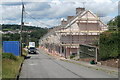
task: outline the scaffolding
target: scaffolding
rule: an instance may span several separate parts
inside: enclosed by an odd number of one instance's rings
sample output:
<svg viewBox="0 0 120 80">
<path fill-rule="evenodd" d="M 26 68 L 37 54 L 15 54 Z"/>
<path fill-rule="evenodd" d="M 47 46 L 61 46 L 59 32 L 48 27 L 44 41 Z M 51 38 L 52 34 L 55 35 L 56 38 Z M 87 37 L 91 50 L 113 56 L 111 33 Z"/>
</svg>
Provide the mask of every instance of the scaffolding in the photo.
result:
<svg viewBox="0 0 120 80">
<path fill-rule="evenodd" d="M 49 47 L 50 50 L 53 46 L 55 48 L 51 49 L 55 51 L 57 46 L 59 47 L 59 53 L 66 58 L 68 54 L 68 50 L 70 55 L 71 53 L 72 55 L 72 49 L 74 48 L 76 49 L 78 54 L 79 54 L 79 46 L 80 44 L 84 44 L 88 45 L 91 41 L 93 42 L 94 40 L 90 38 L 94 37 L 93 38 L 97 36 L 98 36 L 99 39 L 100 32 L 101 33 L 105 31 L 105 29 L 102 29 L 106 27 L 105 24 L 104 25 L 96 15 L 95 18 L 91 18 L 91 16 L 89 19 L 89 14 L 87 14 L 91 11 L 86 11 L 82 13 L 80 13 L 80 14 L 72 18 L 72 19 L 68 21 L 66 25 L 62 26 L 64 25 L 59 26 L 56 28 L 54 28 L 47 33 L 40 41 L 40 45 L 41 44 L 45 46 L 44 44 L 47 44 Z M 91 24 L 96 24 L 95 28 L 96 27 L 98 27 L 94 30 L 89 30 L 89 27 L 92 27 L 88 25 L 90 25 Z M 75 26 L 79 26 L 78 27 L 77 29 L 73 29 L 74 25 L 73 27 L 71 26 L 75 24 L 78 24 Z M 82 14 L 82 15 L 85 14 L 86 12 L 86 16 L 84 18 L 80 18 L 83 16 L 79 15 Z M 81 27 L 85 27 L 86 28 L 82 30 Z M 84 24 L 86 25 L 81 25 Z M 77 38 L 79 39 L 74 39 Z M 75 37 L 76 36 L 78 37 Z M 93 37 L 90 37 L 91 36 Z"/>
</svg>

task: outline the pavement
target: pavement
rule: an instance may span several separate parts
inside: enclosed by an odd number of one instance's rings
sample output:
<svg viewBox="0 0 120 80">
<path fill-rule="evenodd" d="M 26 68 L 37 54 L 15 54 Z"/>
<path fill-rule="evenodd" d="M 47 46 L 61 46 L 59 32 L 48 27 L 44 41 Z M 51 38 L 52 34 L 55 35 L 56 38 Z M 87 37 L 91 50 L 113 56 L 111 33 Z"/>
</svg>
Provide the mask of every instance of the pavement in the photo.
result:
<svg viewBox="0 0 120 80">
<path fill-rule="evenodd" d="M 82 65 L 76 64 L 76 62 L 68 62 L 71 60 L 67 61 L 64 59 L 61 60 L 60 58 L 56 58 L 52 56 L 47 54 L 44 50 L 40 49 L 36 52 L 39 54 L 28 54 L 28 58 L 26 59 L 25 60 L 23 64 L 19 78 L 19 79 L 26 78 L 118 78 L 118 75 L 110 73 L 108 73 L 102 70 L 92 68 Z"/>
<path fill-rule="evenodd" d="M 59 59 L 63 61 L 66 61 L 72 63 L 81 65 L 86 67 L 91 68 L 98 70 L 102 70 L 108 73 L 115 74 L 113 75 L 118 75 L 118 70 L 119 72 L 118 68 L 111 67 L 102 65 L 98 62 L 98 64 L 97 65 L 93 65 L 88 62 L 83 61 L 79 61 L 71 59 L 67 59 L 63 57 L 61 57 L 58 55 L 52 55 L 52 54 L 48 52 L 43 49 L 40 50 L 44 50 L 47 54 L 49 54 L 55 58 Z"/>
<path fill-rule="evenodd" d="M 96 69 L 97 70 L 101 70 L 108 73 L 115 75 L 118 75 L 118 68 L 115 68 L 101 65 L 93 65 L 87 62 L 81 61 L 77 61 L 69 59 L 60 59 L 64 61 L 65 61 L 76 64 L 90 68 Z"/>
</svg>

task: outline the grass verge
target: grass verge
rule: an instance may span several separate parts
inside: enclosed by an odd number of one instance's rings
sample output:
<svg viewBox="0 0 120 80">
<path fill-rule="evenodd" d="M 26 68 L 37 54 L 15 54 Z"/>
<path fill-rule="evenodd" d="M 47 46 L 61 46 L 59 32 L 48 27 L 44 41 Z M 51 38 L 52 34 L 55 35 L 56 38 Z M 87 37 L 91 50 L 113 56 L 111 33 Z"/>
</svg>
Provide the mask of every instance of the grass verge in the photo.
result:
<svg viewBox="0 0 120 80">
<path fill-rule="evenodd" d="M 24 56 L 20 56 L 16 56 L 18 57 L 14 56 L 15 57 L 17 58 L 15 59 L 14 59 L 10 57 L 7 56 L 7 58 L 5 54 L 4 57 L 5 56 L 2 60 L 2 80 L 7 80 L 5 79 L 9 80 L 13 79 L 11 80 L 18 78 L 16 77 L 20 74 L 19 73 L 21 66 L 22 62 L 23 64 L 24 58 L 25 55 L 26 57 L 27 53 L 24 49 L 23 51 Z M 8 53 L 4 53 L 6 54 Z"/>
<path fill-rule="evenodd" d="M 2 60 L 2 76 L 3 80 L 6 78 L 16 78 L 19 73 L 20 66 L 24 59 L 23 57 L 17 57 L 17 60 L 5 59 Z"/>
</svg>

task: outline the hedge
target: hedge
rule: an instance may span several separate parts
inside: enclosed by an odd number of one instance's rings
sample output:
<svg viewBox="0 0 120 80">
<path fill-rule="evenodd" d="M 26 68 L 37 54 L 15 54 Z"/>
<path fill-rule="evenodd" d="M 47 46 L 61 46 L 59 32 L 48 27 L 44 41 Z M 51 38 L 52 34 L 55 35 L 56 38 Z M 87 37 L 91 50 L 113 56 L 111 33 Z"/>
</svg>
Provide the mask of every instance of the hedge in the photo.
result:
<svg viewBox="0 0 120 80">
<path fill-rule="evenodd" d="M 117 51 L 119 50 L 118 47 L 120 39 L 120 37 L 117 35 L 120 34 L 120 33 L 119 33 L 116 31 L 108 31 L 103 33 L 100 35 L 100 39 L 99 50 L 99 54 L 100 52 L 99 57 L 101 60 L 104 60 L 112 58 L 118 58 L 120 55 L 120 53 Z"/>
<path fill-rule="evenodd" d="M 15 60 L 16 62 L 17 59 L 18 58 L 11 53 L 2 53 L 2 59 L 8 59 Z"/>
</svg>

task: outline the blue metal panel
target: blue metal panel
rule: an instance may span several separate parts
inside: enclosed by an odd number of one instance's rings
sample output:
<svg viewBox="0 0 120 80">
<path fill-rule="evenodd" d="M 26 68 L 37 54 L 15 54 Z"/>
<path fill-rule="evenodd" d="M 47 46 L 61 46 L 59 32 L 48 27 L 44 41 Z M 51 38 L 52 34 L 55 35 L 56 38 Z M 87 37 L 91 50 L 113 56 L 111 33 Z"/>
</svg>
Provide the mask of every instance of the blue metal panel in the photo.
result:
<svg viewBox="0 0 120 80">
<path fill-rule="evenodd" d="M 19 41 L 3 41 L 3 52 L 6 53 L 11 53 L 15 55 L 15 56 L 19 56 L 20 54 L 20 45 Z"/>
</svg>

